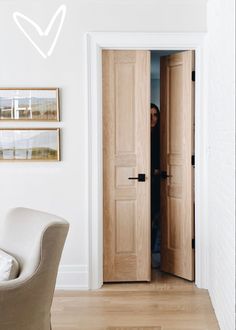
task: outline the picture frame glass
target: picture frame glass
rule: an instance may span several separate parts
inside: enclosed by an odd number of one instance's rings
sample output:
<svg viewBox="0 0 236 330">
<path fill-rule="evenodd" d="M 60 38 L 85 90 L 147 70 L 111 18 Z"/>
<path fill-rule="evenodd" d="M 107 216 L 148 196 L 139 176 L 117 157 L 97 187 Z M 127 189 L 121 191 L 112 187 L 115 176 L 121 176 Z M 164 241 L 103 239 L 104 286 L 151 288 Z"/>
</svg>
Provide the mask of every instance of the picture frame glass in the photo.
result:
<svg viewBox="0 0 236 330">
<path fill-rule="evenodd" d="M 0 89 L 0 120 L 18 120 L 53 121 L 59 121 L 59 95 L 58 97 L 59 92 L 57 88 L 53 89 Z"/>
<path fill-rule="evenodd" d="M 20 160 L 31 161 L 55 161 L 60 160 L 59 147 L 59 129 L 0 129 L 0 161 L 9 161 Z"/>
</svg>

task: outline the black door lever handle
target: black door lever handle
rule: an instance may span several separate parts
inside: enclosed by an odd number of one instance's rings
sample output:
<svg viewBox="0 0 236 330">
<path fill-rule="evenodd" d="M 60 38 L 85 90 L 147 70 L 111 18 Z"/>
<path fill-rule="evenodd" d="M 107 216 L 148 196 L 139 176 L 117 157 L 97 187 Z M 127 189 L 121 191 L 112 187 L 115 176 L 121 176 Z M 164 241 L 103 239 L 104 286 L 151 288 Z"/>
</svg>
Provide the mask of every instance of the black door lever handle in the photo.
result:
<svg viewBox="0 0 236 330">
<path fill-rule="evenodd" d="M 132 180 L 138 180 L 140 182 L 144 182 L 146 178 L 145 175 L 146 174 L 138 174 L 138 177 L 130 177 L 127 179 Z"/>
<path fill-rule="evenodd" d="M 168 175 L 167 172 L 167 171 L 162 171 L 161 170 L 160 175 L 162 179 L 167 179 L 168 177 L 172 177 L 172 175 Z"/>
</svg>

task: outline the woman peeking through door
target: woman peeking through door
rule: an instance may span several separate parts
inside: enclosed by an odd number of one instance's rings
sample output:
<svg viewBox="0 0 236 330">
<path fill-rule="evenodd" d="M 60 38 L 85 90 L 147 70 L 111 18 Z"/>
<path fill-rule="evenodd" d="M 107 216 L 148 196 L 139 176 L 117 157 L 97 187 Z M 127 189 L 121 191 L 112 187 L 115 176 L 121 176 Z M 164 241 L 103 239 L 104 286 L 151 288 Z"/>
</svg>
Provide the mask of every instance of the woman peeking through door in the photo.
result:
<svg viewBox="0 0 236 330">
<path fill-rule="evenodd" d="M 151 221 L 152 225 L 151 246 L 152 254 L 160 254 L 160 113 L 159 109 L 155 104 L 151 103 L 151 154 L 151 175 L 152 179 L 151 184 Z M 159 267 L 159 260 L 153 257 L 152 264 L 153 267 Z"/>
</svg>

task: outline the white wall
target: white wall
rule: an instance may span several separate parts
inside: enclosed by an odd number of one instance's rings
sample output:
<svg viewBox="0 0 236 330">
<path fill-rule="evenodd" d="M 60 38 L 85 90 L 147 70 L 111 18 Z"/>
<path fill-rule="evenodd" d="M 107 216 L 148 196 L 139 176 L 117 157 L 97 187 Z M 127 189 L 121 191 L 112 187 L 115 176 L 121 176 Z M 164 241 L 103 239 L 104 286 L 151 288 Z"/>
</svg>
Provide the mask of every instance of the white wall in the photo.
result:
<svg viewBox="0 0 236 330">
<path fill-rule="evenodd" d="M 210 295 L 222 330 L 235 330 L 235 324 L 234 314 L 235 292 L 235 198 L 235 164 L 234 160 L 235 150 L 235 67 L 234 62 L 235 58 L 234 5 L 234 0 L 209 0 L 208 5 L 208 33 L 206 43 L 207 60 L 206 65 L 208 77 L 207 91 L 208 97 L 207 107 L 208 115 L 208 142 L 209 146 L 208 157 L 208 203 L 209 207 L 208 211 L 209 227 L 209 262 L 208 279 Z"/>
<path fill-rule="evenodd" d="M 160 79 L 151 79 L 151 103 L 153 103 L 158 106 L 159 110 L 160 108 Z"/>
<path fill-rule="evenodd" d="M 160 55 L 159 53 L 155 51 L 156 52 L 151 52 L 151 103 L 153 103 L 157 105 L 160 110 Z"/>
<path fill-rule="evenodd" d="M 0 215 L 0 223 L 9 208 L 17 206 L 31 207 L 51 212 L 64 217 L 70 221 L 71 227 L 63 255 L 58 280 L 58 287 L 69 288 L 86 288 L 88 284 L 87 268 L 88 262 L 88 199 L 87 116 L 85 109 L 85 84 L 84 77 L 85 63 L 84 34 L 88 31 L 123 31 L 198 32 L 206 31 L 206 0 L 66 0 L 62 2 L 57 0 L 0 0 L 0 87 L 22 87 L 53 86 L 61 88 L 61 98 L 62 120 L 59 125 L 63 128 L 62 141 L 62 162 L 53 164 L 39 163 L 0 163 L 0 198 L 1 202 Z M 234 162 L 232 156 L 234 152 L 234 112 L 233 87 L 234 71 L 232 67 L 234 51 L 233 20 L 233 0 L 208 0 L 208 35 L 206 45 L 206 66 L 209 78 L 207 86 L 208 100 L 208 128 L 209 152 L 208 156 L 209 218 L 209 289 L 222 329 L 229 330 L 234 329 L 233 320 L 234 283 L 232 270 L 234 261 L 234 185 Z M 13 22 L 12 15 L 14 11 L 19 11 L 32 18 L 40 25 L 45 28 L 56 10 L 63 3 L 67 5 L 67 16 L 58 43 L 52 56 L 46 60 L 40 56 Z M 48 40 L 37 40 L 43 50 L 49 47 Z M 38 123 L 14 123 L 17 127 L 36 126 Z M 0 122 L 0 127 L 9 127 L 13 124 Z M 39 126 L 57 126 L 44 123 Z"/>
<path fill-rule="evenodd" d="M 72 224 L 63 255 L 57 285 L 64 288 L 86 288 L 88 284 L 87 268 L 88 262 L 88 234 L 87 230 L 88 218 L 88 193 L 87 128 L 87 114 L 85 108 L 85 84 L 84 77 L 85 63 L 84 34 L 89 31 L 206 31 L 206 19 L 205 0 L 94 0 L 64 0 L 67 7 L 67 14 L 64 25 L 53 55 L 46 60 L 41 57 L 18 28 L 12 18 L 13 11 L 19 11 L 34 20 L 45 29 L 53 14 L 63 2 L 55 0 L 26 1 L 18 0 L 16 1 L 0 1 L 0 38 L 1 42 L 0 61 L 0 87 L 22 87 L 27 86 L 40 87 L 55 86 L 61 89 L 61 126 L 63 130 L 62 139 L 62 162 L 53 164 L 41 163 L 0 163 L 0 198 L 1 202 L 0 215 L 0 222 L 9 208 L 17 206 L 31 207 L 54 213 L 66 218 Z M 45 51 L 49 46 L 48 41 L 37 38 L 37 42 Z M 38 123 L 14 123 L 14 126 L 36 126 Z M 13 126 L 13 124 L 0 122 L 0 127 Z M 56 126 L 44 123 L 39 126 Z"/>
</svg>

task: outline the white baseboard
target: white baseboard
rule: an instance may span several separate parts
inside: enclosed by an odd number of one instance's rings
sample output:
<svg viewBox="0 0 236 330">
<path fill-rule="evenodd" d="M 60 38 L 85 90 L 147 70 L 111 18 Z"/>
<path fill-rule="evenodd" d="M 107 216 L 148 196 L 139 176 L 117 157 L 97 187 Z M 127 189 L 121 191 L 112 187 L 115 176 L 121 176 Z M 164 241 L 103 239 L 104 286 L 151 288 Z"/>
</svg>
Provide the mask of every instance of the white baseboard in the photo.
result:
<svg viewBox="0 0 236 330">
<path fill-rule="evenodd" d="M 56 284 L 56 290 L 88 290 L 88 269 L 87 265 L 63 265 L 59 266 L 58 274 Z"/>
</svg>

